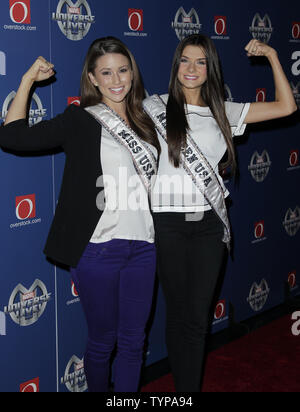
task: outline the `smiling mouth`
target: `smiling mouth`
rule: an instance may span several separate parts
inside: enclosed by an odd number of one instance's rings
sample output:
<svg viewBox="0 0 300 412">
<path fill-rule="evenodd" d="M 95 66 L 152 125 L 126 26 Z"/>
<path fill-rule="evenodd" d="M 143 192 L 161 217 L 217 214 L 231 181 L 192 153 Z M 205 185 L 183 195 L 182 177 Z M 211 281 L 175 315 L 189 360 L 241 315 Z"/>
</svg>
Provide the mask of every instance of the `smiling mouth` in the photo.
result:
<svg viewBox="0 0 300 412">
<path fill-rule="evenodd" d="M 121 87 L 117 88 L 111 88 L 110 90 L 113 94 L 118 95 L 122 94 L 125 89 L 125 87 Z"/>
<path fill-rule="evenodd" d="M 198 76 L 186 76 L 188 75 L 184 76 L 185 79 L 189 81 L 194 81 L 198 79 Z"/>
</svg>

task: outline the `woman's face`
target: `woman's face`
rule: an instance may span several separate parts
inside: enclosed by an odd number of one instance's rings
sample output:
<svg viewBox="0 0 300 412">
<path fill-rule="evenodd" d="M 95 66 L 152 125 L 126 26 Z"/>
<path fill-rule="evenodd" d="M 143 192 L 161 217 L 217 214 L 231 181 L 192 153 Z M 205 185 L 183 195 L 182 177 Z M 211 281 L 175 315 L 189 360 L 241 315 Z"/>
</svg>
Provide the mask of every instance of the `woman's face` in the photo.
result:
<svg viewBox="0 0 300 412">
<path fill-rule="evenodd" d="M 96 67 L 93 73 L 89 73 L 90 80 L 100 91 L 103 97 L 103 102 L 110 106 L 117 104 L 123 103 L 132 86 L 133 74 L 130 63 L 127 57 L 121 54 L 109 53 L 100 57 L 99 57 L 96 63 Z"/>
<path fill-rule="evenodd" d="M 206 82 L 207 78 L 207 60 L 202 47 L 189 45 L 183 51 L 179 68 L 178 73 L 178 79 L 184 88 L 191 89 L 201 89 L 202 85 Z"/>
</svg>

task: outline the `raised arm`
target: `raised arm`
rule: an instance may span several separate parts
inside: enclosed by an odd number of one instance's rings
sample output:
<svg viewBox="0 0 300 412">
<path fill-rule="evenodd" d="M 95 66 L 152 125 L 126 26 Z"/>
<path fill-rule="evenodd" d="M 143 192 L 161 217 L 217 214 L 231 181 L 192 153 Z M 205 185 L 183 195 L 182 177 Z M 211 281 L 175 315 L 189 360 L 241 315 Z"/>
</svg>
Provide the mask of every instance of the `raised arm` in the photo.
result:
<svg viewBox="0 0 300 412">
<path fill-rule="evenodd" d="M 6 117 L 5 124 L 0 126 L 0 147 L 5 150 L 22 151 L 22 152 L 43 151 L 62 147 L 65 151 L 65 145 L 69 136 L 72 136 L 73 127 L 80 114 L 80 108 L 72 105 L 70 106 L 62 113 L 49 120 L 44 120 L 29 127 L 26 117 L 30 90 L 33 84 L 50 78 L 54 73 L 52 64 L 47 62 L 44 58 L 40 57 L 24 75 L 16 95 L 10 106 Z"/>
<path fill-rule="evenodd" d="M 16 95 L 14 99 L 9 108 L 4 124 L 6 125 L 14 121 L 26 118 L 26 113 L 29 95 L 32 87 L 35 82 L 40 82 L 48 79 L 54 75 L 53 64 L 46 61 L 43 57 L 39 57 L 27 72 L 24 74 Z"/>
<path fill-rule="evenodd" d="M 272 68 L 275 86 L 275 101 L 271 102 L 259 102 L 251 103 L 249 111 L 245 119 L 246 124 L 265 121 L 287 116 L 290 115 L 297 110 L 297 107 L 292 90 L 281 65 L 276 50 L 268 45 L 257 40 L 251 40 L 245 48 L 249 57 L 254 56 L 265 56 L 268 60 Z"/>
</svg>

